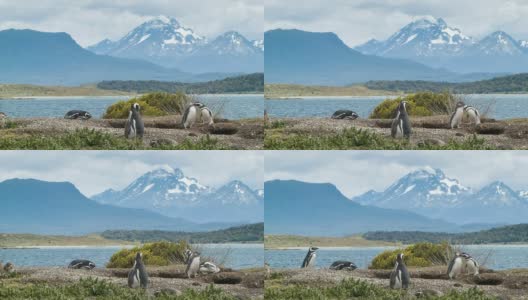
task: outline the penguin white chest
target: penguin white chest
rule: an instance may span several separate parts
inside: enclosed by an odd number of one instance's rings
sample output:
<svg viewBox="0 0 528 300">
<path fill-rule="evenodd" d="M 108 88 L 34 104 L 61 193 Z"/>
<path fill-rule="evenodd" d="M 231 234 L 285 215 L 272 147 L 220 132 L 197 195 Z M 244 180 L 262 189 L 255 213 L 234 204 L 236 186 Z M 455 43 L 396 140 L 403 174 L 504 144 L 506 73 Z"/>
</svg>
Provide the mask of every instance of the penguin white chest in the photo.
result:
<svg viewBox="0 0 528 300">
<path fill-rule="evenodd" d="M 449 274 L 448 274 L 451 279 L 455 278 L 462 273 L 462 270 L 464 266 L 463 258 L 457 257 L 454 261 L 450 270 L 449 269 Z"/>
<path fill-rule="evenodd" d="M 453 113 L 450 124 L 451 128 L 459 128 L 461 122 L 464 114 L 464 110 L 463 108 L 459 108 Z"/>
<path fill-rule="evenodd" d="M 189 128 L 193 126 L 196 121 L 197 116 L 198 116 L 196 107 L 192 106 L 194 107 L 190 107 L 189 111 L 186 118 L 184 125 L 185 125 L 185 128 Z"/>
</svg>

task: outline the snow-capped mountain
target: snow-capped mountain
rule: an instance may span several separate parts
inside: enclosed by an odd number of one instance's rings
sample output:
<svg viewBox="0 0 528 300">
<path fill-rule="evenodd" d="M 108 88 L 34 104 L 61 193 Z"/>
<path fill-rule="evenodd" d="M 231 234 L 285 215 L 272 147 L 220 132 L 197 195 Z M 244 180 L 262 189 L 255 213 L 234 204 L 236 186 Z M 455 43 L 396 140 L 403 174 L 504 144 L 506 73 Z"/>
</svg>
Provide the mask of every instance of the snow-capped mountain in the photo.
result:
<svg viewBox="0 0 528 300">
<path fill-rule="evenodd" d="M 460 184 L 458 180 L 449 178 L 439 169 L 432 170 L 419 170 L 408 174 L 397 181 L 383 192 L 370 191 L 352 200 L 356 201 L 364 205 L 372 205 L 385 208 L 391 208 L 412 210 L 455 206 L 462 196 L 470 192 L 470 189 Z"/>
<path fill-rule="evenodd" d="M 371 54 L 380 56 L 397 57 L 407 57 L 414 56 L 423 57 L 453 55 L 461 52 L 467 46 L 472 44 L 472 39 L 464 34 L 457 28 L 449 27 L 443 19 L 425 18 L 413 22 L 407 25 L 384 41 L 371 40 L 365 44 L 357 47 L 356 49 L 366 54 Z"/>
<path fill-rule="evenodd" d="M 142 59 L 167 67 L 173 67 L 195 73 L 202 72 L 257 72 L 262 71 L 257 61 L 263 57 L 263 42 L 249 40 L 236 31 L 230 31 L 223 34 L 209 42 L 207 38 L 196 33 L 191 29 L 180 24 L 175 18 L 164 16 L 159 16 L 148 21 L 135 28 L 126 35 L 117 41 L 113 42 L 106 39 L 95 45 L 88 47 L 89 50 L 98 54 L 129 58 Z M 233 65 L 224 57 L 237 57 L 246 60 L 243 65 Z M 193 63 L 188 63 L 189 59 Z M 205 58 L 206 62 L 202 62 Z"/>
<path fill-rule="evenodd" d="M 523 72 L 528 68 L 528 43 L 524 41 L 517 41 L 503 31 L 496 31 L 479 40 L 473 38 L 462 33 L 460 29 L 450 26 L 441 18 L 426 17 L 415 21 L 405 26 L 384 41 L 371 40 L 354 48 L 365 54 L 387 57 L 409 59 L 437 68 L 444 68 L 452 71 L 464 73 L 477 72 Z"/>
<path fill-rule="evenodd" d="M 117 191 L 110 189 L 94 196 L 90 199 L 100 203 L 130 208 L 137 208 L 149 210 L 171 217 L 180 217 L 202 223 L 207 222 L 254 222 L 262 221 L 263 202 L 257 193 L 240 181 L 232 181 L 217 189 L 202 185 L 197 179 L 185 176 L 181 170 L 168 167 L 164 167 L 147 173 L 139 177 L 121 191 Z M 205 211 L 215 212 L 210 215 L 203 215 Z"/>
<path fill-rule="evenodd" d="M 350 200 L 365 205 L 370 205 L 387 208 L 408 210 L 429 217 L 459 224 L 480 223 L 501 223 L 512 224 L 523 222 L 528 216 L 528 192 L 515 191 L 502 182 L 496 181 L 476 191 L 461 184 L 458 180 L 447 177 L 440 169 L 433 170 L 420 170 L 407 174 L 398 180 L 383 192 L 378 192 L 371 190 Z"/>
</svg>

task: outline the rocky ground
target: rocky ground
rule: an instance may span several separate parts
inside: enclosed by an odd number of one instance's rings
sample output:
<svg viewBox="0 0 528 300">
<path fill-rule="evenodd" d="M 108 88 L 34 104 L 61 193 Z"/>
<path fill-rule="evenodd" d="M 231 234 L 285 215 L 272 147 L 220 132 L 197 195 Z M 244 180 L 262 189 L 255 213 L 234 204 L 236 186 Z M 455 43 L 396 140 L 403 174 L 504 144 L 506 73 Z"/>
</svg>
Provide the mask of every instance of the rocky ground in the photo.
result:
<svg viewBox="0 0 528 300">
<path fill-rule="evenodd" d="M 203 290 L 208 286 L 212 284 L 239 299 L 263 299 L 264 275 L 263 270 L 247 270 L 243 271 L 223 270 L 220 273 L 211 275 L 203 275 L 196 278 L 189 279 L 184 275 L 185 267 L 177 265 L 168 267 L 146 267 L 150 277 L 150 285 L 147 292 L 153 296 L 161 291 L 172 294 L 178 294 L 187 289 Z M 57 285 L 76 282 L 80 279 L 90 277 L 108 281 L 120 285 L 127 286 L 127 281 L 128 269 L 110 269 L 98 268 L 91 270 L 75 270 L 62 267 L 27 267 L 23 268 L 18 268 L 16 272 L 20 275 L 16 280 L 20 283 L 45 282 L 51 285 Z"/>
<path fill-rule="evenodd" d="M 528 269 L 524 269 L 503 271 L 481 270 L 481 274 L 477 276 L 465 276 L 453 280 L 449 280 L 446 274 L 446 267 L 432 267 L 428 268 L 410 268 L 411 286 L 408 291 L 408 295 L 414 295 L 418 297 L 425 295 L 444 295 L 453 289 L 461 291 L 475 287 L 482 290 L 487 294 L 496 296 L 500 299 L 528 299 Z M 338 283 L 345 279 L 360 279 L 380 286 L 389 288 L 389 280 L 390 270 L 369 270 L 337 271 L 326 269 L 300 269 L 298 270 L 274 270 L 268 276 L 268 278 L 281 278 L 280 282 L 285 285 L 296 284 L 311 286 L 330 286 Z"/>
<path fill-rule="evenodd" d="M 460 129 L 448 129 L 449 116 L 435 116 L 433 117 L 420 117 L 411 119 L 413 131 L 410 141 L 411 145 L 429 144 L 442 146 L 452 140 L 461 142 L 475 134 L 486 141 L 486 144 L 499 149 L 528 149 L 528 119 L 497 120 L 491 119 L 483 119 L 482 124 L 477 126 L 468 124 L 463 124 Z M 286 138 L 295 135 L 305 135 L 318 136 L 335 133 L 348 128 L 368 129 L 390 139 L 391 124 L 393 120 L 371 119 L 341 120 L 335 120 L 328 118 L 274 118 L 268 121 L 268 127 L 265 134 L 279 134 Z M 274 124 L 281 124 L 278 128 L 274 128 Z"/>
<path fill-rule="evenodd" d="M 220 144 L 226 148 L 251 150 L 252 149 L 262 149 L 263 145 L 263 133 L 264 135 L 262 120 L 258 119 L 230 121 L 231 120 L 217 120 L 215 126 L 196 125 L 191 129 L 183 129 L 180 123 L 180 116 L 166 116 L 168 117 L 144 118 L 146 130 L 143 141 L 146 147 L 151 147 L 155 148 L 161 145 L 168 144 L 172 145 L 180 143 L 185 140 L 198 141 L 203 137 L 209 135 L 210 137 L 218 140 Z M 11 125 L 9 129 L 0 129 L 0 133 L 4 132 L 7 135 L 33 135 L 50 136 L 84 128 L 99 130 L 120 137 L 124 137 L 124 132 L 125 120 L 110 119 L 70 120 L 59 118 L 18 118 L 9 120 Z"/>
</svg>

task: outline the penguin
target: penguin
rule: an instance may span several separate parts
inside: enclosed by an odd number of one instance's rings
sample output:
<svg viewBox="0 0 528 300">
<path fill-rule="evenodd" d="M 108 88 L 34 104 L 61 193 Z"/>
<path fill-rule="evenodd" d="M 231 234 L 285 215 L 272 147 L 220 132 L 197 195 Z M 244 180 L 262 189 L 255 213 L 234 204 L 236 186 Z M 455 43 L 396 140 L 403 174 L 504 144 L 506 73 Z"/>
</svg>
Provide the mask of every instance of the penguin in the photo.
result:
<svg viewBox="0 0 528 300">
<path fill-rule="evenodd" d="M 13 263 L 9 262 L 8 262 L 3 266 L 3 270 L 7 273 L 10 273 L 15 272 L 15 267 Z"/>
<path fill-rule="evenodd" d="M 407 102 L 402 100 L 398 106 L 396 115 L 392 123 L 391 130 L 391 137 L 396 138 L 402 136 L 406 138 L 410 138 L 411 132 L 411 125 L 406 108 Z"/>
<path fill-rule="evenodd" d="M 184 129 L 191 128 L 196 122 L 199 115 L 200 109 L 206 106 L 201 103 L 197 102 L 196 102 L 189 104 L 185 110 L 183 115 L 182 118 L 182 125 Z"/>
<path fill-rule="evenodd" d="M 187 264 L 187 267 L 185 272 L 188 278 L 195 277 L 199 270 L 200 266 L 200 253 L 196 252 L 194 252 L 189 260 Z"/>
<path fill-rule="evenodd" d="M 468 253 L 464 253 L 464 252 L 459 255 L 465 259 L 465 264 L 464 268 L 466 273 L 469 274 L 473 275 L 475 276 L 479 274 L 479 265 L 477 261 L 470 255 Z"/>
<path fill-rule="evenodd" d="M 7 115 L 5 113 L 1 112 L 0 113 L 0 128 L 4 128 L 6 124 L 7 119 Z"/>
<path fill-rule="evenodd" d="M 390 275 L 390 289 L 408 289 L 410 282 L 410 276 L 406 266 L 403 260 L 403 252 L 397 255 L 395 266 Z"/>
<path fill-rule="evenodd" d="M 89 112 L 81 110 L 71 110 L 66 113 L 64 117 L 66 119 L 76 119 L 87 120 L 91 118 L 92 118 L 92 116 Z"/>
<path fill-rule="evenodd" d="M 138 103 L 132 104 L 129 112 L 129 116 L 126 122 L 125 127 L 125 138 L 143 138 L 144 130 L 144 124 L 141 117 L 140 112 L 140 107 Z"/>
<path fill-rule="evenodd" d="M 316 251 L 320 248 L 316 247 L 310 247 L 306 256 L 302 264 L 301 268 L 306 268 L 313 267 L 315 263 L 316 255 Z"/>
<path fill-rule="evenodd" d="M 477 109 L 471 106 L 465 105 L 464 108 L 464 113 L 465 111 L 468 115 L 470 119 L 475 125 L 479 125 L 481 123 L 480 119 L 480 115 Z"/>
<path fill-rule="evenodd" d="M 199 268 L 199 272 L 202 274 L 211 274 L 218 273 L 221 271 L 219 267 L 214 264 L 210 262 L 205 262 L 201 264 Z"/>
<path fill-rule="evenodd" d="M 357 269 L 357 267 L 353 262 L 347 261 L 336 261 L 332 263 L 330 267 L 331 270 L 341 270 L 352 271 L 356 269 Z"/>
<path fill-rule="evenodd" d="M 354 120 L 358 118 L 359 116 L 356 112 L 349 110 L 337 110 L 331 117 L 331 119 Z"/>
<path fill-rule="evenodd" d="M 460 101 L 459 101 L 456 106 L 455 110 L 451 116 L 450 121 L 450 128 L 452 129 L 461 127 L 460 126 L 460 122 L 461 124 L 462 120 L 464 114 L 465 106 L 464 102 Z"/>
<path fill-rule="evenodd" d="M 149 282 L 149 278 L 146 269 L 142 260 L 142 253 L 138 252 L 136 255 L 133 267 L 128 274 L 128 285 L 131 289 L 138 285 L 145 290 L 148 286 Z"/>
<path fill-rule="evenodd" d="M 201 116 L 203 124 L 206 124 L 210 126 L 214 124 L 214 119 L 213 114 L 209 108 L 205 106 L 204 105 L 201 109 Z"/>
<path fill-rule="evenodd" d="M 454 257 L 451 261 L 448 267 L 447 273 L 450 279 L 454 279 L 455 278 L 462 273 L 465 266 L 465 258 L 461 256 L 459 252 L 456 252 Z"/>
<path fill-rule="evenodd" d="M 187 264 L 192 255 L 192 250 L 188 249 L 186 249 L 184 255 L 184 263 Z"/>
<path fill-rule="evenodd" d="M 73 269 L 82 269 L 91 270 L 95 268 L 96 267 L 95 263 L 92 262 L 88 260 L 80 259 L 76 259 L 78 260 L 73 260 L 68 266 L 68 268 Z"/>
</svg>

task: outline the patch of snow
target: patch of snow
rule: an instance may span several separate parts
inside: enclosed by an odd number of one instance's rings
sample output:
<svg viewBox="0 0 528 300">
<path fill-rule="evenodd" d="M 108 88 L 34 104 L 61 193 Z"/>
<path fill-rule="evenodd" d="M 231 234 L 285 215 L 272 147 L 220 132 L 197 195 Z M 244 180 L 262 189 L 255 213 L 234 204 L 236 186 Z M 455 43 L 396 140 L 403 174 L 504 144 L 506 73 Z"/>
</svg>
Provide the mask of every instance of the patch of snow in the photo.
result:
<svg viewBox="0 0 528 300">
<path fill-rule="evenodd" d="M 154 184 L 150 184 L 148 185 L 143 189 L 142 193 L 144 193 L 149 190 L 154 186 Z"/>
<path fill-rule="evenodd" d="M 136 45 L 140 44 L 146 40 L 152 35 L 150 34 L 148 34 L 144 36 L 136 43 Z"/>
<path fill-rule="evenodd" d="M 408 192 L 415 188 L 415 185 L 410 185 L 412 186 L 407 187 L 405 191 L 404 190 L 403 194 L 409 193 Z"/>
<path fill-rule="evenodd" d="M 416 38 L 417 36 L 417 34 L 414 34 L 408 38 L 403 44 L 406 44 L 410 42 Z"/>
</svg>

